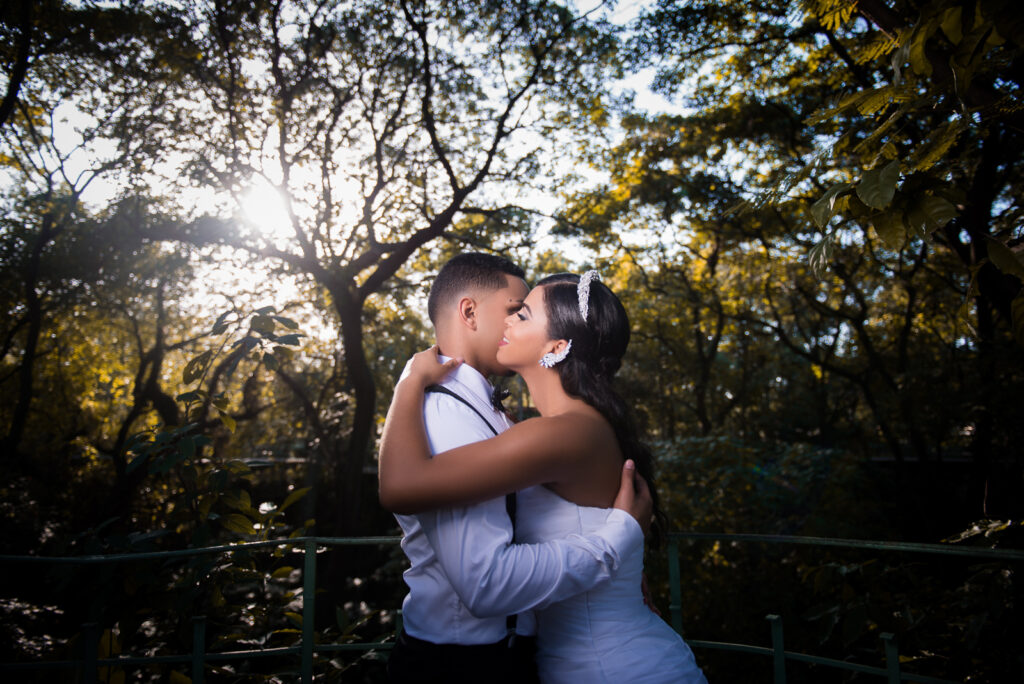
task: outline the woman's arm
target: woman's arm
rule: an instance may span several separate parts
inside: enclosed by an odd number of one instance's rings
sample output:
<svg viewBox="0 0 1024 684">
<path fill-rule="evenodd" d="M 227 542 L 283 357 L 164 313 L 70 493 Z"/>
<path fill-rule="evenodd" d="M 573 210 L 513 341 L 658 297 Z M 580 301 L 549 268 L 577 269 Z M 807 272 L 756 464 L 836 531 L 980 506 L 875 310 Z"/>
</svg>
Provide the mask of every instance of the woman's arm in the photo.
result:
<svg viewBox="0 0 1024 684">
<path fill-rule="evenodd" d="M 606 429 L 595 428 L 596 420 L 585 416 L 571 415 L 530 419 L 514 426 L 499 436 L 447 451 L 431 458 L 422 415 L 423 388 L 442 378 L 459 364 L 456 360 L 440 365 L 433 349 L 417 355 L 407 376 L 398 383 L 383 432 L 379 457 L 379 493 L 382 506 L 396 513 L 418 512 L 439 507 L 469 504 L 490 499 L 536 484 L 564 481 L 588 463 L 588 456 L 600 448 L 599 442 L 607 439 Z"/>
</svg>

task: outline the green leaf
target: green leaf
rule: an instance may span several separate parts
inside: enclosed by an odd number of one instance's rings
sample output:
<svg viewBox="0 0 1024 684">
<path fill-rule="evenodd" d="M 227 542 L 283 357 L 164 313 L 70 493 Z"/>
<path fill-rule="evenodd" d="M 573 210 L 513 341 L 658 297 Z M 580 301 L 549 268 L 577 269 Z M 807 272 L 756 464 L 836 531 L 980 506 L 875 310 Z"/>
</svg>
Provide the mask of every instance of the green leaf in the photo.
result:
<svg viewBox="0 0 1024 684">
<path fill-rule="evenodd" d="M 832 235 L 827 235 L 811 249 L 808 258 L 810 267 L 815 277 L 819 278 L 823 277 L 833 253 L 833 239 Z"/>
<path fill-rule="evenodd" d="M 263 354 L 262 360 L 263 364 L 267 369 L 271 371 L 277 371 L 280 367 L 280 362 L 273 354 L 268 352 Z"/>
<path fill-rule="evenodd" d="M 178 451 L 182 458 L 186 460 L 194 459 L 195 455 L 195 443 L 192 437 L 186 437 L 179 442 Z"/>
<path fill-rule="evenodd" d="M 928 224 L 927 217 L 918 204 L 913 204 L 908 209 L 905 215 L 905 224 L 908 230 L 911 231 L 919 237 L 926 238 L 931 229 Z"/>
<path fill-rule="evenodd" d="M 929 137 L 925 144 L 916 149 L 910 163 L 916 171 L 928 170 L 945 157 L 946 154 L 959 137 L 964 127 L 959 121 L 945 123 Z"/>
<path fill-rule="evenodd" d="M 909 216 L 913 227 L 923 236 L 944 226 L 958 214 L 955 206 L 944 198 L 932 195 L 925 195 L 912 204 Z"/>
<path fill-rule="evenodd" d="M 230 475 L 228 471 L 221 469 L 219 469 L 212 472 L 209 477 L 210 481 L 210 487 L 215 491 L 222 491 L 226 488 Z"/>
<path fill-rule="evenodd" d="M 212 355 L 212 350 L 207 350 L 188 362 L 183 372 L 183 383 L 187 385 L 191 383 L 202 376 Z"/>
<path fill-rule="evenodd" d="M 902 212 L 895 211 L 877 213 L 872 218 L 872 225 L 875 231 L 886 246 L 894 250 L 898 250 L 902 248 L 906 239 L 906 234 Z"/>
<path fill-rule="evenodd" d="M 218 316 L 212 328 L 212 333 L 216 335 L 222 334 L 227 329 L 228 325 L 225 319 L 233 312 L 227 311 Z"/>
<path fill-rule="evenodd" d="M 251 329 L 257 332 L 265 334 L 272 334 L 276 326 L 274 318 L 269 316 L 257 315 L 252 320 L 250 324 Z"/>
<path fill-rule="evenodd" d="M 279 337 L 275 340 L 277 344 L 286 345 L 299 345 L 299 339 L 305 335 L 298 333 L 291 333 Z"/>
<path fill-rule="evenodd" d="M 956 6 L 946 10 L 942 16 L 941 23 L 941 29 L 951 43 L 955 45 L 961 41 L 963 36 L 962 29 L 962 7 Z"/>
<path fill-rule="evenodd" d="M 883 209 L 890 204 L 894 196 L 899 175 L 900 166 L 898 161 L 893 161 L 883 167 L 873 169 L 864 173 L 856 188 L 857 196 L 867 205 L 876 209 Z"/>
<path fill-rule="evenodd" d="M 834 213 L 837 196 L 847 191 L 854 186 L 850 183 L 841 183 L 831 186 L 824 194 L 824 195 L 811 206 L 810 211 L 813 219 L 819 228 L 824 228 L 828 223 Z"/>
<path fill-rule="evenodd" d="M 254 311 L 254 314 L 258 316 L 263 316 L 274 313 L 275 309 L 273 306 L 264 306 Z"/>
<path fill-rule="evenodd" d="M 235 341 L 231 346 L 232 349 L 240 346 L 244 347 L 245 352 L 249 351 L 259 344 L 259 339 L 248 335 Z"/>
<path fill-rule="evenodd" d="M 286 328 L 295 330 L 299 328 L 298 323 L 291 319 L 283 316 L 277 315 L 273 315 L 272 318 L 286 327 Z"/>
<path fill-rule="evenodd" d="M 220 524 L 227 530 L 243 535 L 253 535 L 255 532 L 252 522 L 245 516 L 238 513 L 232 513 L 220 519 Z"/>
<path fill-rule="evenodd" d="M 250 513 L 254 510 L 251 504 L 251 498 L 246 490 L 242 489 L 227 493 L 223 496 L 223 500 L 226 505 L 242 513 Z"/>
<path fill-rule="evenodd" d="M 294 490 L 286 497 L 279 510 L 283 511 L 302 498 L 306 493 L 310 491 L 311 487 L 306 487 Z"/>
<path fill-rule="evenodd" d="M 196 389 L 179 395 L 176 397 L 176 401 L 186 403 L 190 403 L 207 397 L 208 393 L 204 390 L 200 389 Z"/>
<path fill-rule="evenodd" d="M 251 474 L 251 470 L 247 464 L 241 460 L 233 459 L 225 464 L 225 467 L 231 472 L 239 476 Z"/>
<path fill-rule="evenodd" d="M 294 568 L 289 566 L 283 566 L 278 568 L 272 573 L 271 577 L 275 579 L 283 579 L 289 577 L 294 570 Z"/>
<path fill-rule="evenodd" d="M 998 241 L 990 237 L 986 237 L 989 258 L 993 264 L 1003 272 L 1007 274 L 1015 276 L 1024 282 L 1024 264 L 1021 260 L 1010 248 Z"/>
</svg>

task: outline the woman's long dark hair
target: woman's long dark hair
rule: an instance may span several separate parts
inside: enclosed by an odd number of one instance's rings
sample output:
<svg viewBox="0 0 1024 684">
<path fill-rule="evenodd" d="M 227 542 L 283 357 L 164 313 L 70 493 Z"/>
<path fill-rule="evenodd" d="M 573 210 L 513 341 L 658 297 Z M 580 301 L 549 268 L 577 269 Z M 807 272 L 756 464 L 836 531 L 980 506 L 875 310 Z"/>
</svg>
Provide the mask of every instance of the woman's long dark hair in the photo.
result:
<svg viewBox="0 0 1024 684">
<path fill-rule="evenodd" d="M 544 287 L 544 300 L 548 319 L 547 332 L 552 339 L 572 340 L 571 350 L 567 357 L 555 366 L 563 388 L 570 395 L 579 398 L 599 411 L 612 426 L 624 458 L 634 460 L 638 472 L 647 481 L 654 504 L 655 521 L 651 528 L 651 542 L 655 547 L 660 543 L 665 524 L 653 478 L 653 455 L 649 448 L 640 440 L 636 426 L 625 403 L 613 387 L 613 377 L 619 369 L 630 338 L 630 327 L 627 313 L 619 300 L 609 288 L 596 279 L 591 282 L 586 322 L 580 313 L 577 289 L 580 277 L 574 274 L 564 273 L 549 276 L 536 283 L 536 287 Z"/>
</svg>

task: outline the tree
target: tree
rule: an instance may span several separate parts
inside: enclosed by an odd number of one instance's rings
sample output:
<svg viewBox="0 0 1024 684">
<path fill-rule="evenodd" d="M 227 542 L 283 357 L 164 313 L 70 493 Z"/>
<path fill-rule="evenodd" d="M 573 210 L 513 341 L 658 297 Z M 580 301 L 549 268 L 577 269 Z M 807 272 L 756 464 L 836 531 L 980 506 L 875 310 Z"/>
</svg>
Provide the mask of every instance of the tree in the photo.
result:
<svg viewBox="0 0 1024 684">
<path fill-rule="evenodd" d="M 93 7 L 69 8 L 57 2 L 45 8 L 23 3 L 4 7 L 2 30 L 14 40 L 5 44 L 4 65 L 8 83 L 0 114 L 0 168 L 12 182 L 4 196 L 7 269 L 15 269 L 23 303 L 14 309 L 15 319 L 4 345 L 9 351 L 16 337 L 20 340 L 21 360 L 17 372 L 16 403 L 0 444 L 5 455 L 17 454 L 35 395 L 34 370 L 41 332 L 52 292 L 44 286 L 43 262 L 49 258 L 56 242 L 74 228 L 89 224 L 80 220 L 83 193 L 98 180 L 144 168 L 143 157 L 153 160 L 160 147 L 159 131 L 167 122 L 158 118 L 163 98 L 144 87 L 149 77 L 160 71 L 159 45 L 149 50 L 134 37 L 167 19 L 165 15 Z M 73 96 L 80 115 L 77 133 L 68 137 L 63 120 L 75 111 L 65 105 Z"/>
<path fill-rule="evenodd" d="M 895 458 L 934 459 L 967 446 L 975 464 L 974 511 L 1009 516 L 1018 510 L 1019 492 L 1001 489 L 1024 467 L 1012 446 L 1021 436 L 1005 403 L 1023 382 L 1018 347 L 1013 347 L 1013 303 L 1020 293 L 1013 251 L 1019 244 L 1020 131 L 1015 112 L 1020 11 L 1008 3 L 926 4 L 918 17 L 908 6 L 842 2 L 781 5 L 750 3 L 666 3 L 660 2 L 637 22 L 633 47 L 637 63 L 658 67 L 654 85 L 689 111 L 685 115 L 625 115 L 626 140 L 605 157 L 613 179 L 602 191 L 581 195 L 564 216 L 565 231 L 590 232 L 597 243 L 620 239 L 622 227 L 641 224 L 670 236 L 668 253 L 658 257 L 642 239 L 628 241 L 662 270 L 673 259 L 692 274 L 721 270 L 722 259 L 761 279 L 759 292 L 748 288 L 732 314 L 752 325 L 749 331 L 781 343 L 833 385 L 852 384 L 872 426 L 861 430 L 870 444 L 876 432 Z M 705 343 L 688 348 L 698 356 L 715 338 L 716 326 L 699 325 Z M 702 300 L 714 312 L 716 294 L 707 291 Z"/>
<path fill-rule="evenodd" d="M 333 440 L 334 489 L 339 503 L 334 527 L 341 532 L 359 529 L 362 500 L 361 475 L 373 440 L 377 390 L 366 351 L 366 306 L 422 247 L 456 229 L 462 218 L 482 218 L 488 242 L 513 224 L 495 189 L 517 182 L 535 163 L 536 149 L 549 143 L 525 136 L 551 116 L 553 97 L 570 100 L 594 88 L 608 39 L 585 20 L 554 3 L 432 3 L 410 2 L 307 5 L 301 2 L 190 4 L 178 59 L 186 78 L 175 86 L 182 100 L 175 108 L 185 133 L 174 142 L 189 179 L 232 197 L 239 206 L 255 176 L 265 178 L 284 199 L 289 215 L 287 231 L 276 236 L 263 235 L 235 221 L 203 219 L 184 224 L 151 222 L 148 236 L 202 245 L 225 244 L 304 275 L 321 288 L 340 329 L 342 384 L 351 396 L 347 436 Z"/>
</svg>

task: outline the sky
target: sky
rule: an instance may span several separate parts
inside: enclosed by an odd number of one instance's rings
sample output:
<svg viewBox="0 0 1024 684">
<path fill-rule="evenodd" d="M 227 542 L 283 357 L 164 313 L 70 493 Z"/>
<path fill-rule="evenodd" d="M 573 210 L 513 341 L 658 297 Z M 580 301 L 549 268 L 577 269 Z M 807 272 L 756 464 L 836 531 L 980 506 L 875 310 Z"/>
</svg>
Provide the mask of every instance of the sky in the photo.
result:
<svg viewBox="0 0 1024 684">
<path fill-rule="evenodd" d="M 81 139 L 77 131 L 88 126 L 90 117 L 69 102 L 58 110 L 54 142 L 60 154 L 68 156 L 65 166 L 71 170 L 69 176 L 73 178 L 93 167 L 97 159 L 115 151 L 101 142 L 77 149 Z M 281 196 L 263 179 L 254 179 L 252 187 L 241 194 L 241 207 L 237 217 L 272 240 L 287 237 L 281 230 L 288 230 L 289 222 Z M 649 70 L 628 77 L 612 85 L 613 91 L 631 91 L 635 93 L 634 105 L 649 112 L 678 112 L 679 108 L 650 90 L 649 86 L 653 73 Z M 213 283 L 216 289 L 228 290 L 239 285 L 253 286 L 266 281 L 266 273 L 260 269 L 248 268 L 235 260 L 213 267 L 205 279 L 207 284 Z M 96 209 L 107 205 L 119 192 L 119 179 L 115 177 L 99 177 L 92 181 L 81 197 L 86 205 Z M 548 225 L 541 221 L 538 226 L 539 249 L 557 250 L 582 266 L 587 256 L 573 242 L 550 234 Z M 186 197 L 178 196 L 195 215 L 206 213 L 224 215 L 223 198 L 200 188 L 193 188 Z M 653 3 L 649 0 L 641 2 L 617 2 L 608 15 L 612 22 L 623 25 L 634 19 L 643 7 Z M 554 195 L 537 193 L 521 195 L 518 199 L 522 204 L 547 213 L 554 213 L 561 201 Z M 196 293 L 197 304 L 216 312 L 226 304 L 223 298 L 210 295 L 208 290 Z M 577 3 L 581 11 L 610 12 L 599 2 L 583 0 Z M 568 168 L 596 183 L 602 177 L 593 170 Z M 275 295 L 286 298 L 295 293 L 292 286 L 282 286 Z M 174 163 L 172 159 L 168 165 L 173 170 Z"/>
</svg>

